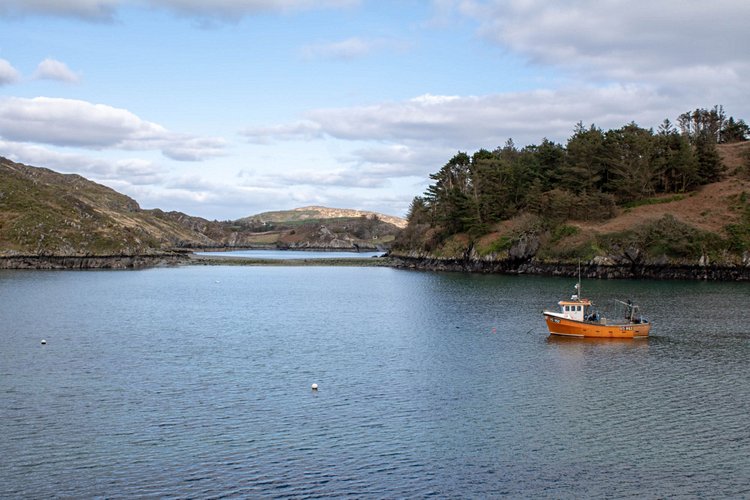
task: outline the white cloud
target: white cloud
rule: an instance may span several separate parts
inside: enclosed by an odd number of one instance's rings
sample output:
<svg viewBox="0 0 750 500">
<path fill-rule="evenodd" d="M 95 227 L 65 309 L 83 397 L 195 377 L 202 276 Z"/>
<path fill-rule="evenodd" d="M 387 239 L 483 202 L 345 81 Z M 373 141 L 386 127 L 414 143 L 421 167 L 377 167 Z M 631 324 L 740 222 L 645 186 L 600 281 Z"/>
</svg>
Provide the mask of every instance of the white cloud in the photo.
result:
<svg viewBox="0 0 750 500">
<path fill-rule="evenodd" d="M 239 132 L 243 136 L 251 143 L 264 144 L 268 144 L 274 141 L 283 140 L 310 140 L 322 137 L 321 128 L 319 124 L 311 121 L 299 121 L 294 123 L 260 127 L 248 127 Z"/>
<path fill-rule="evenodd" d="M 533 63 L 565 70 L 569 80 L 587 82 L 587 86 L 617 83 L 624 87 L 633 86 L 650 89 L 676 104 L 663 111 L 664 117 L 672 118 L 685 110 L 722 104 L 729 114 L 740 117 L 750 115 L 750 60 L 747 49 L 750 45 L 750 34 L 746 20 L 750 18 L 750 2 L 742 0 L 718 0 L 714 2 L 686 2 L 679 0 L 646 1 L 620 0 L 568 0 L 564 2 L 550 2 L 543 0 L 456 0 L 451 7 L 463 16 L 476 22 L 481 35 Z M 631 117 L 637 121 L 648 108 L 632 103 Z"/>
<path fill-rule="evenodd" d="M 404 52 L 408 50 L 413 46 L 412 42 L 401 40 L 394 38 L 371 38 L 351 37 L 340 41 L 308 44 L 304 46 L 299 50 L 303 58 L 310 60 L 323 59 L 347 61 L 366 57 L 381 51 Z"/>
<path fill-rule="evenodd" d="M 501 145 L 510 137 L 518 144 L 538 143 L 545 137 L 561 141 L 568 138 L 576 122 L 594 123 L 603 127 L 618 127 L 634 120 L 646 126 L 658 125 L 664 118 L 674 118 L 683 108 L 672 109 L 675 104 L 670 98 L 649 87 L 630 85 L 614 85 L 602 88 L 587 87 L 562 90 L 540 90 L 481 96 L 422 96 L 402 102 L 388 102 L 370 106 L 313 110 L 307 114 L 304 129 L 317 132 L 308 139 L 326 136 L 349 141 L 370 141 L 458 149 L 492 148 Z M 296 128 L 293 124 L 265 128 L 263 138 L 267 140 L 300 139 L 302 135 L 289 135 Z M 258 137 L 246 131 L 247 137 Z"/>
<path fill-rule="evenodd" d="M 460 17 L 457 12 L 460 3 L 455 0 L 432 0 L 432 17 L 423 23 L 425 26 L 435 28 L 444 28 L 454 26 L 457 21 Z"/>
<path fill-rule="evenodd" d="M 113 165 L 113 173 L 110 178 L 113 179 L 124 179 L 131 185 L 154 185 L 163 183 L 166 178 L 165 171 L 150 161 L 136 158 L 115 161 Z"/>
<path fill-rule="evenodd" d="M 348 154 L 336 159 L 340 167 L 292 169 L 274 171 L 272 175 L 256 177 L 244 171 L 242 177 L 249 177 L 247 184 L 269 186 L 301 186 L 359 188 L 379 188 L 390 187 L 396 179 L 407 177 L 426 178 L 429 173 L 448 159 L 455 151 L 446 148 L 426 147 L 418 145 L 410 146 L 399 144 L 378 144 L 353 150 Z"/>
<path fill-rule="evenodd" d="M 117 0 L 3 0 L 0 4 L 0 16 L 14 16 L 37 15 L 71 17 L 81 18 L 90 21 L 107 21 L 112 20 L 115 9 L 121 2 Z"/>
<path fill-rule="evenodd" d="M 21 163 L 48 168 L 64 173 L 77 173 L 97 182 L 117 181 L 123 185 L 143 185 L 161 183 L 165 178 L 164 169 L 150 161 L 138 158 L 130 158 L 115 160 L 109 160 L 90 156 L 82 154 L 56 151 L 45 147 L 9 141 L 0 140 L 0 152 L 12 160 Z"/>
<path fill-rule="evenodd" d="M 54 145 L 88 147 L 96 149 L 121 146 L 126 142 L 138 141 L 145 144 L 151 141 L 161 140 L 167 133 L 166 129 L 154 123 L 144 121 L 129 111 L 104 105 L 69 99 L 38 97 L 32 99 L 12 97 L 0 100 L 0 134 L 11 140 L 45 143 Z"/>
<path fill-rule="evenodd" d="M 571 0 L 563 2 L 549 2 L 545 0 L 463 0 L 457 4 L 463 14 L 477 21 L 482 35 L 537 63 L 567 68 L 585 73 L 589 77 L 604 79 L 612 78 L 621 81 L 659 81 L 664 73 L 710 67 L 720 72 L 742 64 L 747 72 L 747 48 L 750 44 L 750 34 L 746 20 L 750 18 L 750 3 L 743 0 L 717 0 L 713 2 L 685 2 L 681 0 L 644 1 L 622 0 Z M 690 79 L 682 79 L 682 85 L 690 83 Z"/>
<path fill-rule="evenodd" d="M 146 3 L 156 7 L 163 7 L 184 15 L 208 18 L 217 18 L 227 20 L 233 20 L 249 15 L 253 15 L 266 12 L 289 12 L 301 10 L 309 10 L 325 8 L 336 8 L 347 7 L 358 4 L 360 0 L 213 0 L 209 2 L 202 0 L 150 0 Z"/>
<path fill-rule="evenodd" d="M 2 155 L 21 163 L 53 169 L 62 172 L 77 172 L 83 174 L 99 176 L 108 175 L 114 170 L 109 162 L 74 153 L 63 153 L 40 146 L 0 139 L 0 151 Z"/>
<path fill-rule="evenodd" d="M 291 206 L 302 206 L 313 201 L 322 203 L 328 200 L 321 194 L 320 188 L 290 188 L 278 183 L 268 186 L 259 186 L 255 184 L 240 184 L 223 182 L 216 179 L 194 174 L 187 174 L 170 180 L 159 186 L 150 187 L 140 190 L 138 200 L 143 200 L 142 206 L 153 206 L 168 210 L 179 210 L 189 214 L 208 218 L 229 219 L 236 219 L 264 211 L 271 207 L 287 209 Z"/>
<path fill-rule="evenodd" d="M 425 94 L 411 99 L 410 101 L 417 104 L 422 105 L 440 105 L 460 100 L 462 97 L 454 95 L 450 96 L 440 95 Z"/>
<path fill-rule="evenodd" d="M 180 15 L 209 19 L 215 19 L 227 21 L 237 20 L 243 17 L 268 12 L 288 12 L 326 8 L 341 8 L 359 4 L 359 0 L 177 0 L 12 0 L 3 0 L 0 4 L 0 16 L 18 16 L 37 15 L 71 17 L 89 21 L 112 21 L 118 8 L 129 5 L 134 6 L 144 6 L 167 9 Z"/>
<path fill-rule="evenodd" d="M 389 185 L 388 178 L 365 175 L 353 170 L 338 168 L 340 169 L 324 170 L 317 171 L 306 169 L 295 170 L 277 173 L 267 180 L 270 184 L 272 182 L 278 185 L 291 186 L 332 186 L 349 187 L 372 188 L 380 188 Z"/>
<path fill-rule="evenodd" d="M 80 80 L 79 75 L 69 69 L 65 63 L 54 59 L 48 58 L 40 62 L 34 74 L 34 78 L 41 79 L 55 80 L 72 83 L 76 83 Z"/>
<path fill-rule="evenodd" d="M 227 145 L 226 139 L 218 137 L 194 137 L 182 134 L 170 134 L 161 148 L 163 154 L 172 159 L 180 161 L 200 161 L 209 157 L 215 157 L 224 155 L 224 151 Z"/>
<path fill-rule="evenodd" d="M 319 58 L 348 60 L 362 57 L 367 55 L 380 46 L 382 46 L 384 42 L 380 40 L 367 40 L 357 37 L 353 37 L 337 42 L 314 44 L 307 45 L 302 48 L 302 52 L 305 58 L 312 59 Z"/>
<path fill-rule="evenodd" d="M 376 144 L 371 146 L 355 149 L 352 153 L 350 162 L 359 175 L 376 178 L 424 177 L 438 166 L 445 162 L 456 151 L 449 148 L 443 148 L 425 144 L 414 144 L 410 145 L 398 144 Z"/>
<path fill-rule="evenodd" d="M 678 114 L 702 103 L 705 96 L 690 94 L 677 97 L 662 93 L 659 89 L 643 85 L 611 85 L 604 87 L 580 87 L 558 90 L 540 90 L 480 96 L 454 96 L 425 95 L 398 102 L 386 102 L 370 106 L 312 110 L 302 121 L 245 131 L 246 136 L 254 142 L 281 140 L 319 140 L 338 151 L 332 166 L 321 162 L 303 169 L 276 169 L 272 176 L 254 176 L 242 181 L 269 186 L 307 186 L 320 189 L 392 188 L 397 184 L 403 185 L 413 178 L 427 179 L 428 174 L 436 171 L 457 151 L 473 152 L 481 148 L 494 149 L 512 138 L 517 146 L 540 143 L 543 138 L 563 143 L 570 137 L 577 122 L 592 123 L 605 129 L 619 127 L 633 121 L 645 127 L 656 127 L 666 118 L 674 120 Z M 416 188 L 405 200 L 420 190 Z"/>
<path fill-rule="evenodd" d="M 21 75 L 8 61 L 4 59 L 0 59 L 0 86 L 8 84 L 14 83 L 20 79 Z"/>
<path fill-rule="evenodd" d="M 102 150 L 107 148 L 137 150 L 159 150 L 167 157 L 182 161 L 195 161 L 221 155 L 226 143 L 223 138 L 204 138 L 172 132 L 160 125 L 144 120 L 124 109 L 78 100 L 42 97 L 32 98 L 0 98 L 0 135 L 7 140 Z"/>
</svg>

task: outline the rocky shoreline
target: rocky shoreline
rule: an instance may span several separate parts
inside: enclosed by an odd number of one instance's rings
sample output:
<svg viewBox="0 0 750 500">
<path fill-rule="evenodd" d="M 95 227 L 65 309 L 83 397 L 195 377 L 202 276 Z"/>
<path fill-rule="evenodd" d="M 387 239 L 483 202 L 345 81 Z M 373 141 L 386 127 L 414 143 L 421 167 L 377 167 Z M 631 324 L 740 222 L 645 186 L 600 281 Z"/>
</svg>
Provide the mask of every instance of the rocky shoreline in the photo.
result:
<svg viewBox="0 0 750 500">
<path fill-rule="evenodd" d="M 677 265 L 665 264 L 658 265 L 640 264 L 619 264 L 607 265 L 592 263 L 581 263 L 580 270 L 582 276 L 591 279 L 645 279 L 670 280 L 742 281 L 750 281 L 750 266 Z M 467 272 L 493 274 L 523 274 L 578 277 L 579 269 L 578 263 L 556 263 L 540 262 L 533 259 L 525 260 L 511 260 L 444 259 L 390 255 L 393 267 L 428 271 Z"/>
<path fill-rule="evenodd" d="M 173 266 L 183 264 L 190 261 L 188 254 L 176 254 L 138 255 L 88 256 L 6 256 L 0 257 L 0 269 L 74 270 L 79 269 L 139 269 L 153 267 Z"/>
<path fill-rule="evenodd" d="M 387 259 L 360 258 L 280 259 L 269 259 L 249 258 L 217 255 L 211 256 L 200 256 L 187 249 L 178 249 L 173 252 L 157 254 L 131 255 L 80 256 L 72 255 L 20 255 L 0 256 L 0 269 L 52 270 L 112 269 L 139 269 L 155 267 L 165 267 L 183 265 L 243 265 L 248 266 L 313 265 L 356 266 L 388 266 L 391 262 Z M 245 249 L 260 249 L 244 247 L 229 248 L 225 247 L 194 248 L 195 252 L 204 251 L 227 251 Z M 323 251 L 333 252 L 337 249 L 312 247 L 308 248 L 296 248 L 296 250 Z M 275 250 L 282 250 L 278 248 L 269 248 Z"/>
</svg>

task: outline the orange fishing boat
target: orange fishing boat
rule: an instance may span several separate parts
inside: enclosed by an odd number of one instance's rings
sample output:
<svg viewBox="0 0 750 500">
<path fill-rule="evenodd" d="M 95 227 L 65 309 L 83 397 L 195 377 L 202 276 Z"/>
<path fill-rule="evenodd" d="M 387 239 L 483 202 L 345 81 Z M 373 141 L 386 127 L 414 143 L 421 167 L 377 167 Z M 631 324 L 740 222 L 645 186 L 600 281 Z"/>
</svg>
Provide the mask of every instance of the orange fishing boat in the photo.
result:
<svg viewBox="0 0 750 500">
<path fill-rule="evenodd" d="M 580 298 L 581 288 L 580 281 L 576 286 L 577 293 L 572 296 L 570 300 L 563 300 L 557 303 L 560 307 L 560 311 L 543 311 L 549 332 L 553 335 L 593 338 L 648 338 L 651 326 L 650 322 L 640 315 L 639 307 L 630 301 L 615 301 L 624 308 L 624 313 L 612 320 L 601 316 L 599 312 L 593 310 L 593 305 L 590 299 Z"/>
</svg>

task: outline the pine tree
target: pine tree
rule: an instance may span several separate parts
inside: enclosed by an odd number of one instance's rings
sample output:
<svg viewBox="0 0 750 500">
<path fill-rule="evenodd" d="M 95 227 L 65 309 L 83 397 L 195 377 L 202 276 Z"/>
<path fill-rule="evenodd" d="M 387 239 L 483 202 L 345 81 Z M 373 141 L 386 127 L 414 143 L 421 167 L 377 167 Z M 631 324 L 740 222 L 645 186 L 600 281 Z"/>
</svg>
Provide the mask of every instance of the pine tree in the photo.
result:
<svg viewBox="0 0 750 500">
<path fill-rule="evenodd" d="M 577 194 L 599 190 L 601 186 L 607 182 L 607 172 L 603 163 L 604 155 L 604 133 L 592 124 L 587 130 L 580 121 L 575 128 L 573 136 L 569 139 L 567 144 L 565 160 L 562 166 L 559 185 Z"/>
<path fill-rule="evenodd" d="M 608 131 L 605 136 L 606 169 L 609 173 L 609 181 L 606 187 L 622 201 L 631 201 L 653 194 L 656 175 L 654 164 L 655 143 L 652 131 L 641 128 L 632 122 L 619 129 Z"/>
</svg>

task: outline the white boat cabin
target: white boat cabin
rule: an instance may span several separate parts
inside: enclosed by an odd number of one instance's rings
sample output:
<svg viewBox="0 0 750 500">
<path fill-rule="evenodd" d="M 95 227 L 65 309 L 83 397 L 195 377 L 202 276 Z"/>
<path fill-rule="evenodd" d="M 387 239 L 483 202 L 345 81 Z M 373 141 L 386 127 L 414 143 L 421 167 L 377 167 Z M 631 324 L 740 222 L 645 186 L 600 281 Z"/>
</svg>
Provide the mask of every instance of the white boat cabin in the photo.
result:
<svg viewBox="0 0 750 500">
<path fill-rule="evenodd" d="M 555 315 L 556 316 L 577 321 L 583 321 L 588 318 L 588 308 L 592 305 L 589 299 L 580 299 L 575 295 L 568 301 L 563 300 L 558 303 L 561 308 L 560 313 Z"/>
</svg>

